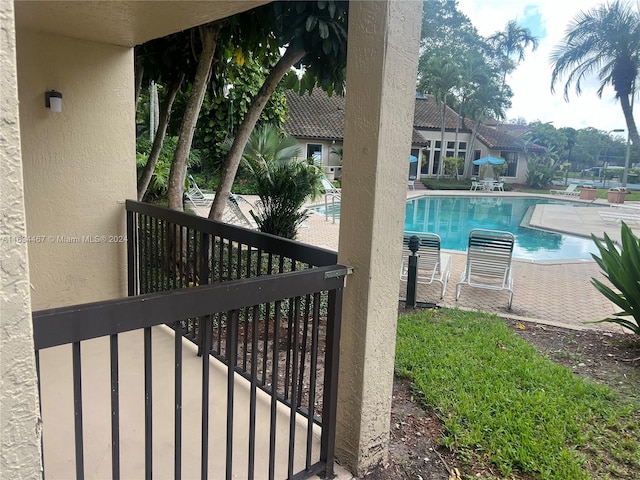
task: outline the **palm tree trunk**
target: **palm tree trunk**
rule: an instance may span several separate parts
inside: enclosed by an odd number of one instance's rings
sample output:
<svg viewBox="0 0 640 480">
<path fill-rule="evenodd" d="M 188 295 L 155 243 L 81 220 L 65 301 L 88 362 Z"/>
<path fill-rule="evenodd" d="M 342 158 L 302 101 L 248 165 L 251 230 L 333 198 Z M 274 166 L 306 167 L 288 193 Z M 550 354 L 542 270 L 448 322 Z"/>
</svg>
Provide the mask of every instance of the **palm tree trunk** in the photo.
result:
<svg viewBox="0 0 640 480">
<path fill-rule="evenodd" d="M 183 204 L 184 184 L 187 168 L 188 155 L 190 150 L 194 132 L 204 97 L 211 69 L 212 62 L 217 42 L 217 37 L 222 25 L 220 22 L 200 26 L 202 44 L 202 48 L 192 88 L 184 114 L 180 130 L 179 137 L 170 171 L 168 191 L 168 208 L 183 212 Z"/>
<path fill-rule="evenodd" d="M 465 163 L 464 173 L 464 177 L 467 178 L 471 176 L 472 167 L 472 163 L 474 154 L 475 141 L 477 136 L 477 130 L 480 123 L 480 118 L 475 123 L 474 127 L 472 129 L 472 134 L 470 143 L 468 147 Z"/>
<path fill-rule="evenodd" d="M 173 104 L 185 76 L 182 72 L 179 77 L 169 84 L 165 97 L 162 104 L 159 119 L 158 128 L 156 132 L 153 145 L 146 164 L 138 181 L 137 190 L 138 201 L 142 201 L 147 190 L 156 166 L 163 144 L 170 117 Z"/>
<path fill-rule="evenodd" d="M 633 115 L 633 110 L 629 100 L 629 96 L 625 95 L 620 95 L 619 97 L 621 105 L 627 126 L 628 132 L 634 147 L 640 148 L 640 138 L 636 124 Z"/>
<path fill-rule="evenodd" d="M 144 71 L 144 67 L 141 65 L 136 65 L 135 68 L 135 97 L 136 107 L 139 100 L 140 94 L 141 91 Z"/>
<path fill-rule="evenodd" d="M 242 155 L 250 134 L 255 126 L 267 102 L 279 83 L 292 66 L 303 58 L 306 53 L 303 49 L 293 49 L 289 47 L 268 75 L 258 93 L 249 107 L 237 132 L 230 150 L 221 171 L 220 183 L 217 188 L 215 198 L 208 216 L 209 219 L 221 221 L 226 201 L 229 196 Z"/>
<path fill-rule="evenodd" d="M 445 147 L 445 143 L 444 139 L 445 135 L 445 130 L 446 108 L 446 95 L 442 103 L 441 128 L 441 136 L 440 157 L 436 177 L 438 180 L 444 171 L 444 159 L 446 150 Z"/>
</svg>

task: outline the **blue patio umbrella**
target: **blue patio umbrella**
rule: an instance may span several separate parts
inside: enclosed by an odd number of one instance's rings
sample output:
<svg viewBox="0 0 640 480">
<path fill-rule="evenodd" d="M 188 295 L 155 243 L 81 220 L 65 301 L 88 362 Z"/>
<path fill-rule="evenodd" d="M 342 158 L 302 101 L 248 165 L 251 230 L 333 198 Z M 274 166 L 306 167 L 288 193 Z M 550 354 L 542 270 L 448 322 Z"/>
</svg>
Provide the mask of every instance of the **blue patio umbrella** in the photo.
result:
<svg viewBox="0 0 640 480">
<path fill-rule="evenodd" d="M 410 155 L 409 159 L 410 163 L 414 163 L 418 162 L 418 158 L 416 156 Z"/>
<path fill-rule="evenodd" d="M 505 160 L 501 158 L 490 156 L 486 156 L 479 159 L 473 161 L 474 166 L 475 165 L 487 165 L 485 164 L 495 165 L 504 164 Z"/>
</svg>

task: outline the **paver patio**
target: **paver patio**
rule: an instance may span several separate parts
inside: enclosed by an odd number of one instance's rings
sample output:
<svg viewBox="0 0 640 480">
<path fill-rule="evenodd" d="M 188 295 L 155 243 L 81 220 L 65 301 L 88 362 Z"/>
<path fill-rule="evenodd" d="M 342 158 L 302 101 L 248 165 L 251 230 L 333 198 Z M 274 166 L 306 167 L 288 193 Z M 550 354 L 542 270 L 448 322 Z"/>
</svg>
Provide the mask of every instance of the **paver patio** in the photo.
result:
<svg viewBox="0 0 640 480">
<path fill-rule="evenodd" d="M 464 252 L 449 251 L 452 255 L 452 273 L 444 300 L 439 298 L 439 285 L 419 286 L 417 297 L 418 302 L 434 302 L 441 306 L 485 311 L 508 317 L 577 329 L 593 329 L 615 331 L 623 331 L 620 327 L 609 323 L 587 323 L 602 319 L 619 310 L 590 284 L 592 277 L 604 279 L 602 272 L 594 260 L 551 261 L 537 262 L 514 259 L 513 264 L 514 286 L 515 293 L 511 310 L 507 310 L 508 292 L 463 287 L 459 300 L 455 301 L 455 286 L 464 268 L 466 257 Z M 603 221 L 597 212 L 612 208 L 606 203 L 597 204 L 602 208 L 593 208 L 585 203 L 585 207 L 564 207 L 556 205 L 538 206 L 531 220 L 533 226 L 553 231 L 561 231 L 587 237 L 592 231 L 601 237 L 604 231 L 614 240 L 619 238 L 620 225 Z M 324 215 L 313 213 L 306 222 L 308 227 L 299 230 L 299 241 L 334 250 L 338 249 L 339 224 L 325 219 Z M 400 282 L 399 297 L 404 299 L 406 292 L 406 282 Z M 409 198 L 426 194 L 424 190 L 408 193 Z M 429 195 L 450 195 L 453 193 L 429 191 Z M 454 195 L 467 195 L 470 193 L 456 191 Z M 503 195 L 523 195 L 504 193 Z M 630 225 L 634 230 L 638 225 Z"/>
</svg>

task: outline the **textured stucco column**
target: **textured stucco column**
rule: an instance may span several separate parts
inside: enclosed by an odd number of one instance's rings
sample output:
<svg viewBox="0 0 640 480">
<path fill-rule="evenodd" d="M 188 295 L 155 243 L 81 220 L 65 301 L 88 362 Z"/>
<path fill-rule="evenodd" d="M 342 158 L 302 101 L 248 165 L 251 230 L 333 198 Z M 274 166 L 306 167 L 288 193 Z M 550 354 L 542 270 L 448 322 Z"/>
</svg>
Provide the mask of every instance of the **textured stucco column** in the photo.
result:
<svg viewBox="0 0 640 480">
<path fill-rule="evenodd" d="M 339 262 L 354 267 L 354 274 L 348 277 L 344 301 L 338 400 L 338 416 L 336 453 L 339 461 L 359 475 L 387 458 L 398 302 L 399 270 L 412 130 L 422 3 L 418 1 L 377 0 L 350 2 L 350 8 L 343 180 L 339 250 Z"/>
<path fill-rule="evenodd" d="M 35 479 L 41 477 L 39 412 L 31 317 L 27 248 L 27 244 L 20 241 L 26 234 L 18 112 L 17 80 L 13 1 L 1 1 L 0 6 L 0 120 L 0 435 L 0 477 L 4 479 Z"/>
</svg>

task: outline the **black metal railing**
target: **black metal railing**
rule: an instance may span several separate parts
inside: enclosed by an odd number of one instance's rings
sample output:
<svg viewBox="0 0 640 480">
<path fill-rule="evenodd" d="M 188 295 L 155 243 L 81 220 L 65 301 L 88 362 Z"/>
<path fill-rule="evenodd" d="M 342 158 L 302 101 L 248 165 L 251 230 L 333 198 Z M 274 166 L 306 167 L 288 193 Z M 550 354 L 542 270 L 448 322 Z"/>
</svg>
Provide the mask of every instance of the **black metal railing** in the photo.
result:
<svg viewBox="0 0 640 480">
<path fill-rule="evenodd" d="M 126 205 L 129 260 L 129 295 L 148 293 L 192 286 L 219 283 L 235 279 L 249 278 L 336 264 L 338 256 L 335 252 L 302 244 L 291 240 L 187 214 L 148 204 L 127 200 Z"/>
<path fill-rule="evenodd" d="M 334 252 L 305 245 L 289 240 L 139 202 L 127 201 L 129 265 L 129 295 L 148 293 L 207 284 L 223 283 L 235 279 L 259 277 L 336 264 L 338 255 Z M 323 405 L 319 402 L 314 410 L 306 411 L 304 401 L 310 388 L 308 375 L 313 354 L 311 334 L 312 310 L 317 309 L 318 329 L 326 328 L 329 304 L 328 296 L 316 297 L 308 296 L 296 302 L 284 301 L 263 306 L 261 313 L 247 308 L 238 312 L 236 320 L 239 329 L 232 356 L 227 343 L 227 312 L 221 312 L 213 318 L 213 331 L 208 332 L 208 352 L 228 365 L 232 360 L 235 370 L 248 378 L 254 368 L 260 388 L 268 388 L 273 345 L 268 340 L 274 332 L 274 314 L 287 321 L 279 341 L 282 393 L 280 400 L 288 404 L 294 403 L 301 408 L 301 413 L 319 416 Z M 201 355 L 204 343 L 201 318 L 191 318 L 182 325 L 182 334 L 197 344 Z M 254 332 L 260 339 L 259 345 L 250 349 L 248 343 Z M 301 313 L 309 321 L 301 323 Z M 259 355 L 254 363 L 251 353 Z M 322 393 L 321 383 L 315 387 Z M 256 318 L 267 318 L 261 322 Z"/>
<path fill-rule="evenodd" d="M 282 477 L 298 479 L 320 474 L 330 478 L 333 474 L 338 351 L 342 289 L 348 268 L 332 265 L 195 287 L 139 295 L 121 299 L 40 311 L 33 314 L 34 338 L 41 385 L 49 380 L 42 376 L 43 363 L 47 367 L 46 349 L 71 344 L 71 364 L 68 382 L 73 391 L 74 419 L 75 475 L 79 480 L 86 476 L 85 451 L 94 447 L 86 438 L 94 433 L 86 431 L 84 417 L 93 406 L 86 401 L 82 383 L 93 373 L 84 368 L 87 357 L 91 358 L 96 344 L 86 341 L 103 337 L 109 340 L 109 375 L 105 375 L 111 391 L 111 477 L 116 479 L 133 475 L 120 467 L 127 455 L 144 455 L 144 477 L 151 479 L 154 474 L 154 442 L 165 443 L 171 439 L 158 440 L 152 426 L 160 420 L 154 414 L 157 397 L 153 384 L 169 374 L 153 368 L 152 344 L 161 325 L 171 325 L 176 331 L 173 344 L 174 392 L 163 392 L 163 396 L 173 393 L 175 407 L 173 422 L 173 478 L 183 478 L 183 439 L 201 438 L 200 478 L 222 478 L 222 472 L 210 473 L 209 454 L 212 447 L 225 448 L 225 479 L 239 474 L 249 479 Z M 121 333 L 142 330 L 139 349 L 144 367 L 144 397 L 138 400 L 144 404 L 144 453 L 133 452 L 121 433 L 127 428 L 120 415 L 124 400 L 120 394 L 120 378 L 126 374 L 119 360 L 124 354 L 119 344 Z M 204 351 L 212 350 L 228 364 L 225 385 L 210 384 L 211 357 L 203 354 L 201 362 L 201 423 L 199 431 L 187 431 L 182 421 L 185 392 L 182 386 L 187 352 L 183 352 L 182 331 L 194 317 L 199 320 Z M 260 385 L 269 395 L 269 436 L 267 444 L 259 444 L 256 427 Z M 286 450 L 286 469 L 278 470 L 276 459 L 283 455 L 277 449 L 277 419 L 282 417 L 282 399 L 288 399 L 288 438 Z M 238 377 L 238 370 L 249 380 L 249 412 L 234 412 Z M 248 415 L 248 443 L 240 456 L 233 451 L 235 438 L 240 434 L 235 420 L 239 414 Z M 48 429 L 54 422 L 44 416 L 45 465 L 47 469 L 47 442 L 60 441 L 57 433 Z M 58 387 L 49 385 L 42 393 L 42 404 L 55 413 L 57 395 L 48 395 Z M 222 415 L 226 418 L 226 432 L 210 431 L 209 416 Z M 210 411 L 210 397 L 223 394 L 227 398 L 225 411 Z M 313 446 L 315 425 L 320 418 L 321 428 L 319 453 Z M 256 452 L 268 448 L 268 460 L 263 464 L 256 462 Z M 322 407 L 317 416 L 300 414 L 314 411 L 321 395 Z M 300 417 L 306 424 L 303 436 L 299 429 Z M 57 473 L 66 479 L 70 472 Z M 169 473 L 163 470 L 160 475 L 165 478 Z M 245 459 L 238 466 L 237 458 Z"/>
</svg>

